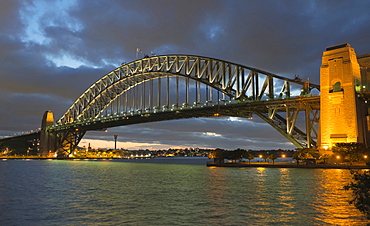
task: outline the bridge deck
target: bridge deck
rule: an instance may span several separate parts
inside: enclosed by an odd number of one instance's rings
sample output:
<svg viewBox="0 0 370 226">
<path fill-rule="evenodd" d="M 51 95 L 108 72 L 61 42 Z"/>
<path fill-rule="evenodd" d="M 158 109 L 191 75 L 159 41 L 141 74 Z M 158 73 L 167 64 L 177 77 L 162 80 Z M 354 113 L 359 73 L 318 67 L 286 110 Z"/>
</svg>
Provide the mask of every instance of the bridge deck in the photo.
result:
<svg viewBox="0 0 370 226">
<path fill-rule="evenodd" d="M 134 115 L 120 115 L 101 118 L 63 125 L 58 125 L 48 129 L 52 131 L 68 130 L 72 131 L 77 129 L 80 131 L 97 130 L 105 128 L 129 125 L 134 124 L 151 122 L 169 120 L 189 118 L 200 117 L 213 117 L 217 112 L 217 116 L 225 116 L 246 117 L 255 111 L 262 112 L 267 112 L 269 108 L 273 108 L 278 111 L 285 111 L 287 106 L 291 108 L 297 108 L 301 110 L 305 109 L 306 104 L 310 104 L 311 107 L 316 110 L 319 109 L 320 96 L 314 96 L 312 97 L 300 97 L 281 100 L 261 101 L 257 101 L 241 103 L 235 103 L 223 105 L 205 106 L 171 110 L 152 113 L 145 113 Z"/>
</svg>

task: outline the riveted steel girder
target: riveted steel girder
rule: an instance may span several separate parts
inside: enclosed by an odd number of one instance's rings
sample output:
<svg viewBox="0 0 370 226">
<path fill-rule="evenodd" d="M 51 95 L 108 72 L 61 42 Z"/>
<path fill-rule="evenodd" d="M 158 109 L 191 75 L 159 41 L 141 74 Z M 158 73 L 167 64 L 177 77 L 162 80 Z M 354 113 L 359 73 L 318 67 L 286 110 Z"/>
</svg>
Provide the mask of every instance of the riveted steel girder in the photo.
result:
<svg viewBox="0 0 370 226">
<path fill-rule="evenodd" d="M 196 80 L 218 90 L 228 96 L 240 101 L 255 101 L 260 100 L 266 95 L 269 99 L 280 98 L 290 98 L 291 83 L 303 85 L 303 82 L 286 78 L 254 68 L 215 59 L 197 56 L 181 55 L 168 55 L 166 56 L 157 56 L 149 58 L 145 58 L 123 65 L 102 77 L 83 93 L 60 119 L 57 123 L 71 123 L 78 120 L 98 117 L 104 109 L 112 103 L 116 98 L 134 87 L 153 79 L 166 76 L 181 76 Z M 310 88 L 320 88 L 316 85 L 310 84 Z M 278 84 L 280 87 L 280 92 L 275 91 Z M 162 91 L 158 88 L 158 92 Z"/>
</svg>

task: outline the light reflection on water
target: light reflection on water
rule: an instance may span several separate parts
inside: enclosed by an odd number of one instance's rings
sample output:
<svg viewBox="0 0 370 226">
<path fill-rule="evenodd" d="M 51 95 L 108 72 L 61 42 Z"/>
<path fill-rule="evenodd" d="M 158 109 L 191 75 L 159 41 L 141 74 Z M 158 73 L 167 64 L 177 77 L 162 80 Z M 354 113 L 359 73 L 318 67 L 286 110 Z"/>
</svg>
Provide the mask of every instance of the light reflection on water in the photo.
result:
<svg viewBox="0 0 370 226">
<path fill-rule="evenodd" d="M 144 161 L 132 162 L 96 161 L 22 161 L 16 160 L 0 162 L 0 225 L 135 225 L 366 225 L 367 221 L 354 207 L 348 204 L 349 193 L 342 188 L 351 179 L 349 170 L 322 169 L 222 168 L 208 168 L 204 166 L 206 159 L 185 159 L 175 158 Z M 165 164 L 170 162 L 175 164 Z"/>
<path fill-rule="evenodd" d="M 343 185 L 350 181 L 351 177 L 347 170 L 334 169 L 328 173 L 324 170 L 316 170 L 315 178 L 320 181 L 319 186 L 320 186 L 316 191 L 317 198 L 316 202 L 312 203 L 315 209 L 319 212 L 322 217 L 322 221 L 327 224 L 338 225 L 353 225 L 356 221 L 358 211 L 353 208 L 343 208 L 344 205 L 347 205 L 350 198 L 347 191 L 343 189 Z"/>
</svg>

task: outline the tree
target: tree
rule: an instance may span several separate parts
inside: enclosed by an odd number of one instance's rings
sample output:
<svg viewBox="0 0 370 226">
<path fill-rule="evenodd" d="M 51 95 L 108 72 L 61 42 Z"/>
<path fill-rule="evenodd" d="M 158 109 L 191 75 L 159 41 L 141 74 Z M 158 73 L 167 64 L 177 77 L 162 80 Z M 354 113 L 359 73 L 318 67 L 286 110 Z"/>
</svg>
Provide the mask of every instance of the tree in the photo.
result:
<svg viewBox="0 0 370 226">
<path fill-rule="evenodd" d="M 235 163 L 238 159 L 239 161 L 240 162 L 243 157 L 243 156 L 246 151 L 246 150 L 238 148 L 238 149 L 231 151 L 227 151 L 223 153 L 226 155 L 225 158 L 233 160 Z"/>
<path fill-rule="evenodd" d="M 266 154 L 262 154 L 258 156 L 263 159 L 264 159 L 265 162 L 267 162 L 268 158 L 268 154 L 264 153 Z"/>
<path fill-rule="evenodd" d="M 301 154 L 301 158 L 306 159 L 319 159 L 320 156 L 319 151 L 314 148 L 302 148 L 301 150 L 300 148 Z"/>
<path fill-rule="evenodd" d="M 295 152 L 294 153 L 292 158 L 296 160 L 297 162 L 297 164 L 299 164 L 299 160 L 308 159 L 319 159 L 320 157 L 319 151 L 313 148 L 297 148 Z"/>
<path fill-rule="evenodd" d="M 297 165 L 299 165 L 299 161 L 301 160 L 300 152 L 298 151 L 294 152 L 294 153 L 292 157 L 295 161 L 296 160 Z"/>
<path fill-rule="evenodd" d="M 27 153 L 27 151 L 27 150 L 31 152 L 32 153 L 28 153 L 29 154 L 37 154 L 35 149 L 32 145 L 32 143 L 28 142 L 29 141 L 22 139 L 18 139 L 20 140 L 14 140 L 16 141 L 11 140 L 3 142 L 0 145 L 0 151 L 8 150 L 8 153 L 11 153 L 11 155 L 26 155 Z"/>
<path fill-rule="evenodd" d="M 325 155 L 321 155 L 320 158 L 321 159 L 325 162 L 323 163 L 326 164 L 328 159 L 332 156 L 328 154 L 323 154 Z"/>
<path fill-rule="evenodd" d="M 234 155 L 237 161 L 238 159 L 240 163 L 241 161 L 244 157 L 246 154 L 247 152 L 248 154 L 247 150 L 238 148 L 239 149 L 237 149 L 233 151 L 233 155 Z"/>
<path fill-rule="evenodd" d="M 343 160 L 350 163 L 351 166 L 353 162 L 359 162 L 364 160 L 364 156 L 369 154 L 370 153 L 368 149 L 363 144 L 359 143 L 337 143 L 332 149 L 333 153 L 342 157 Z"/>
<path fill-rule="evenodd" d="M 347 190 L 351 190 L 353 195 L 353 199 L 349 202 L 352 204 L 360 211 L 365 214 L 366 218 L 370 220 L 370 171 L 358 172 L 351 171 L 353 172 L 351 172 L 353 179 L 353 181 L 344 187 Z"/>
<path fill-rule="evenodd" d="M 213 159 L 214 159 L 215 164 L 217 162 L 223 163 L 225 158 L 226 158 L 225 152 L 227 152 L 223 149 L 217 148 L 213 150 L 208 154 L 208 158 Z"/>
<path fill-rule="evenodd" d="M 251 153 L 247 151 L 246 151 L 243 156 L 243 158 L 250 160 L 249 161 L 250 164 L 251 162 L 251 160 L 254 159 L 254 155 Z"/>
<path fill-rule="evenodd" d="M 277 156 L 273 154 L 270 155 L 266 157 L 270 160 L 272 160 L 273 165 L 276 158 L 277 160 Z"/>
</svg>

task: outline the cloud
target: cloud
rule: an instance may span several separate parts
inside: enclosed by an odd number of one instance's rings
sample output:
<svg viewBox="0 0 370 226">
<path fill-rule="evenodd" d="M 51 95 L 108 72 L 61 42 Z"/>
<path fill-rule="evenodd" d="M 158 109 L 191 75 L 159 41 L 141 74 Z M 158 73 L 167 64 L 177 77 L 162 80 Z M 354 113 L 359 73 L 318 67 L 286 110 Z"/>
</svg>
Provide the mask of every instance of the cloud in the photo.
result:
<svg viewBox="0 0 370 226">
<path fill-rule="evenodd" d="M 102 132 L 92 131 L 84 136 L 89 139 L 95 139 L 113 141 L 113 134 L 119 134 L 119 142 L 148 143 L 163 143 L 172 146 L 213 148 L 217 147 L 229 149 L 236 149 L 236 147 L 251 149 L 271 149 L 271 146 L 277 145 L 282 148 L 289 149 L 294 149 L 293 145 L 286 142 L 279 133 L 266 124 L 257 119 L 251 121 L 246 119 L 239 118 L 231 121 L 226 118 L 220 117 L 215 118 L 200 118 L 175 120 L 158 122 L 147 124 L 140 124 L 108 129 L 108 132 Z"/>
<path fill-rule="evenodd" d="M 0 135 L 6 135 L 18 131 L 28 131 L 39 127 L 42 115 L 45 110 L 52 110 L 57 120 L 69 107 L 90 85 L 123 62 L 130 62 L 136 59 L 135 48 L 141 48 L 147 55 L 152 51 L 158 55 L 167 54 L 186 54 L 206 56 L 246 65 L 291 78 L 298 74 L 303 79 L 310 78 L 310 82 L 318 84 L 322 52 L 326 47 L 347 42 L 351 44 L 359 55 L 370 52 L 368 39 L 370 32 L 368 28 L 370 1 L 336 1 L 274 0 L 252 1 L 226 0 L 187 0 L 181 1 L 163 0 L 155 1 L 145 0 L 131 1 L 111 0 L 108 4 L 102 1 L 62 0 L 53 1 L 41 0 L 24 1 L 4 0 L 0 2 L 0 107 Z M 294 147 L 268 125 L 256 119 L 252 121 L 239 118 L 201 118 L 142 124 L 108 129 L 119 134 L 125 142 L 134 142 L 142 144 L 184 145 L 204 147 L 222 147 L 226 148 L 249 147 L 256 149 L 283 147 Z M 112 136 L 108 133 L 90 132 L 85 137 L 107 140 Z"/>
<path fill-rule="evenodd" d="M 220 137 L 223 135 L 219 134 L 212 132 L 203 132 L 203 135 L 208 136 Z"/>
</svg>

